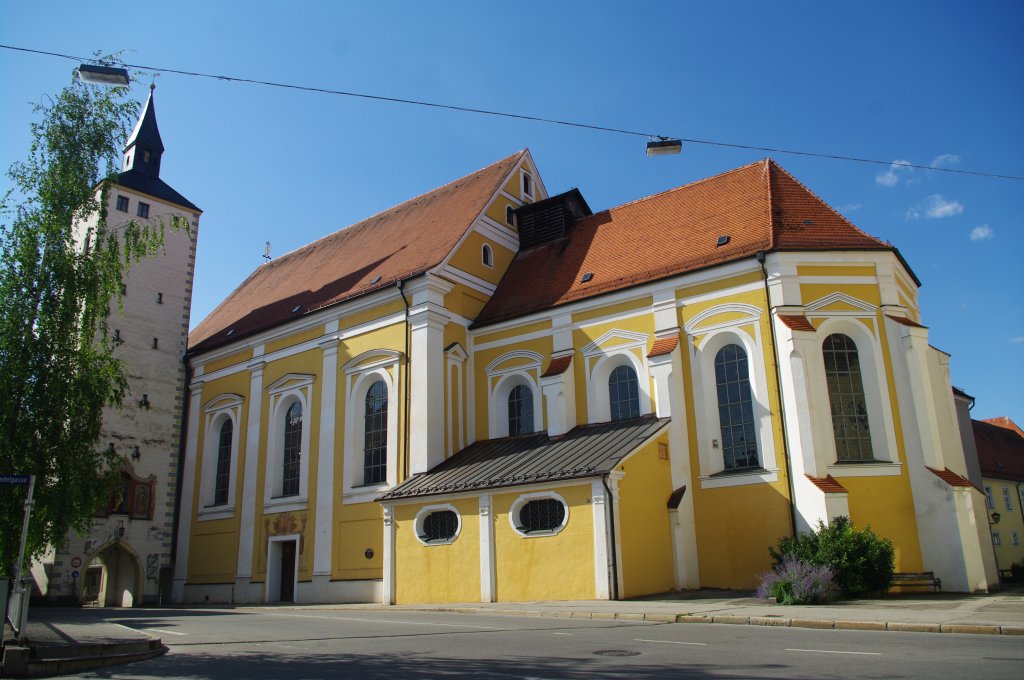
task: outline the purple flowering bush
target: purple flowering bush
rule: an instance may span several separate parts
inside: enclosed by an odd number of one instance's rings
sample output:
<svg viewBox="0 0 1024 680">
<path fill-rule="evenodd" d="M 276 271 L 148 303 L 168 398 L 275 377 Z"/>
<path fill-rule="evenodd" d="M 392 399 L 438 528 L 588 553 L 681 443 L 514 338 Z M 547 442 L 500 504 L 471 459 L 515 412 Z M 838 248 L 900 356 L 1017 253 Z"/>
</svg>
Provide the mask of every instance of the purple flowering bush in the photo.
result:
<svg viewBox="0 0 1024 680">
<path fill-rule="evenodd" d="M 757 591 L 757 597 L 765 599 L 773 596 L 778 603 L 787 605 L 820 604 L 834 601 L 839 597 L 840 591 L 835 582 L 834 574 L 830 566 L 816 565 L 787 555 L 773 570 L 762 575 L 760 584 Z"/>
</svg>

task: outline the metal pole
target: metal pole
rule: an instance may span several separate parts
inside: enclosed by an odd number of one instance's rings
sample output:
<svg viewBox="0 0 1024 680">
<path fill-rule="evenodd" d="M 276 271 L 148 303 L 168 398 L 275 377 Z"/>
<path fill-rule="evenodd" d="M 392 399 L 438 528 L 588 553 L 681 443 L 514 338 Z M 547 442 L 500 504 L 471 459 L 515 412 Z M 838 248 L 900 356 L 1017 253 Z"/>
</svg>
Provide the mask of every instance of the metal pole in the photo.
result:
<svg viewBox="0 0 1024 680">
<path fill-rule="evenodd" d="M 21 577 L 25 554 L 31 511 L 33 504 L 33 499 L 35 479 L 35 475 L 30 475 L 28 489 L 24 509 L 24 513 L 18 558 L 14 571 L 15 591 L 18 595 L 18 611 L 17 622 L 12 619 L 11 624 L 17 623 L 17 636 L 20 643 L 24 636 L 24 629 L 28 611 L 28 599 L 23 581 Z"/>
</svg>

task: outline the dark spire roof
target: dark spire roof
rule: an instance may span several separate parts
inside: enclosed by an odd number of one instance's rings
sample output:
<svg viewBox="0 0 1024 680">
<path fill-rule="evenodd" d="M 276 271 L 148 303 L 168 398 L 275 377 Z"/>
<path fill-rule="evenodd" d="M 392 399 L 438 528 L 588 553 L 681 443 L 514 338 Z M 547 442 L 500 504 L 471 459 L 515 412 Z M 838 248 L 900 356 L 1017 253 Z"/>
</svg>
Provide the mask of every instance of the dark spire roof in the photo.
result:
<svg viewBox="0 0 1024 680">
<path fill-rule="evenodd" d="M 134 145 L 147 148 L 151 151 L 163 152 L 164 148 L 157 124 L 153 94 L 156 87 L 152 86 L 141 116 L 127 142 L 124 148 L 125 153 Z"/>
</svg>

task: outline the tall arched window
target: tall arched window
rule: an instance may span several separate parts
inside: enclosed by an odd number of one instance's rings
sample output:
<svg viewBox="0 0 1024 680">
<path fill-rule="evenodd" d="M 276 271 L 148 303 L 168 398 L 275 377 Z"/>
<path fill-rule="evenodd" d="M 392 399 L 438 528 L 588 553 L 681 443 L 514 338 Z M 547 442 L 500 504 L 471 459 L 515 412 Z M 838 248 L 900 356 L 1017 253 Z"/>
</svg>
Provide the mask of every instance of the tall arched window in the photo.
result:
<svg viewBox="0 0 1024 680">
<path fill-rule="evenodd" d="M 482 245 L 482 262 L 485 266 L 489 267 L 493 267 L 493 253 L 492 248 L 487 244 Z"/>
<path fill-rule="evenodd" d="M 233 429 L 233 421 L 227 417 L 220 428 L 218 446 L 218 453 L 216 467 L 213 506 L 227 505 L 228 499 Z"/>
<path fill-rule="evenodd" d="M 842 334 L 831 334 L 823 342 L 823 354 L 837 455 L 837 460 L 844 462 L 869 461 L 874 459 L 872 448 L 867 407 L 857 347 L 851 338 Z"/>
<path fill-rule="evenodd" d="M 387 431 L 388 409 L 388 391 L 384 380 L 377 380 L 368 388 L 365 399 L 364 420 L 364 450 L 363 483 L 368 484 L 382 483 L 387 479 Z"/>
<path fill-rule="evenodd" d="M 299 494 L 300 480 L 301 447 L 302 429 L 302 405 L 297 401 L 290 406 L 285 415 L 284 430 L 284 440 L 282 462 L 282 487 L 281 496 L 294 496 Z"/>
<path fill-rule="evenodd" d="M 521 384 L 514 387 L 509 394 L 508 401 L 508 430 L 510 436 L 532 433 L 534 429 L 533 397 L 532 390 L 527 386 Z"/>
<path fill-rule="evenodd" d="M 745 350 L 737 344 L 727 344 L 715 355 L 715 367 L 717 395 L 725 470 L 732 470 L 759 467 L 758 454 L 747 358 Z"/>
<path fill-rule="evenodd" d="M 640 407 L 638 383 L 636 372 L 631 366 L 620 365 L 611 372 L 608 382 L 609 395 L 610 417 L 612 421 L 636 418 L 640 416 Z"/>
</svg>

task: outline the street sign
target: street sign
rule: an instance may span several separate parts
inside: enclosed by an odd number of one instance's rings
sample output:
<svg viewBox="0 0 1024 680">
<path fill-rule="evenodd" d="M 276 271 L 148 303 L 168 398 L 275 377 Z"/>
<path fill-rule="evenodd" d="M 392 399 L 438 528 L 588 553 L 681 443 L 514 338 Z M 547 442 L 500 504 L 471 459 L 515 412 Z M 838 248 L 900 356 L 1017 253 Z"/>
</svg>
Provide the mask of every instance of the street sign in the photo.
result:
<svg viewBox="0 0 1024 680">
<path fill-rule="evenodd" d="M 76 569 L 80 567 L 82 565 L 82 561 L 80 557 L 76 556 L 71 559 L 71 564 L 72 568 Z"/>
<path fill-rule="evenodd" d="M 79 571 L 75 570 L 71 572 L 71 577 L 74 579 L 78 579 L 80 574 L 79 575 Z"/>
<path fill-rule="evenodd" d="M 0 475 L 0 485 L 28 485 L 30 480 L 30 475 L 2 474 L 4 475 Z"/>
</svg>

